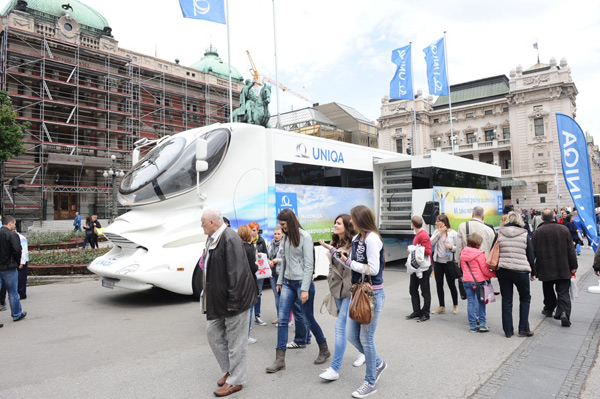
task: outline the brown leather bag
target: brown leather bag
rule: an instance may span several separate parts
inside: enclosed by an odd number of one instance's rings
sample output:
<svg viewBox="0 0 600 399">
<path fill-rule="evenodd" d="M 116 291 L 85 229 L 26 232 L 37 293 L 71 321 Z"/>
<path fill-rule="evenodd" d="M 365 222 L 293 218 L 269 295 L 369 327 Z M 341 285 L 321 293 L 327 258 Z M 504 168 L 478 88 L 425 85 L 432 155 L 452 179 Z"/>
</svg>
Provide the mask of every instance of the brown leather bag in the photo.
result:
<svg viewBox="0 0 600 399">
<path fill-rule="evenodd" d="M 498 232 L 498 237 L 495 243 L 489 253 L 486 260 L 486 264 L 490 269 L 494 271 L 498 269 L 499 259 L 499 246 L 500 232 Z"/>
<path fill-rule="evenodd" d="M 351 289 L 352 295 L 349 307 L 349 317 L 360 324 L 369 324 L 374 316 L 374 296 L 372 287 L 370 281 L 364 281 L 364 273 L 363 275 L 363 281 L 353 284 Z"/>
</svg>

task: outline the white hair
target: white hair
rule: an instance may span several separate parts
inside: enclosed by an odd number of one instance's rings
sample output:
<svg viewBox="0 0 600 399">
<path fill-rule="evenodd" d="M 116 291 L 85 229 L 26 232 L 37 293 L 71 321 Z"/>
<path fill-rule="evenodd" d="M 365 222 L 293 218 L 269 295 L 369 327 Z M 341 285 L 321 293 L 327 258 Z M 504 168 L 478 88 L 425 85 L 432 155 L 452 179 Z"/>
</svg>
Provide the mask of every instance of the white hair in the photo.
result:
<svg viewBox="0 0 600 399">
<path fill-rule="evenodd" d="M 224 222 L 221 212 L 218 210 L 213 208 L 209 208 L 204 210 L 203 215 L 204 216 L 206 220 L 210 220 L 214 221 L 216 226 L 220 227 Z"/>
</svg>

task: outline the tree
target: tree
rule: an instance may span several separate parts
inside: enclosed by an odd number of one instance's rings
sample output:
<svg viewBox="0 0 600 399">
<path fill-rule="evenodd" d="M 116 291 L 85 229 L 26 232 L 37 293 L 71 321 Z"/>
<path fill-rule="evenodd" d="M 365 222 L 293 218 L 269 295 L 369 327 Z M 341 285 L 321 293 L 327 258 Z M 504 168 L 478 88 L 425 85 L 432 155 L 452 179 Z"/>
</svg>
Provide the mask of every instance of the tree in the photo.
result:
<svg viewBox="0 0 600 399">
<path fill-rule="evenodd" d="M 25 130 L 29 128 L 30 123 L 19 124 L 15 122 L 17 115 L 12 106 L 12 102 L 8 93 L 4 91 L 0 90 L 0 184 L 0 214 L 4 213 L 4 184 L 6 183 L 5 176 L 5 162 L 14 157 L 21 155 L 26 150 L 23 144 L 23 134 Z"/>
</svg>

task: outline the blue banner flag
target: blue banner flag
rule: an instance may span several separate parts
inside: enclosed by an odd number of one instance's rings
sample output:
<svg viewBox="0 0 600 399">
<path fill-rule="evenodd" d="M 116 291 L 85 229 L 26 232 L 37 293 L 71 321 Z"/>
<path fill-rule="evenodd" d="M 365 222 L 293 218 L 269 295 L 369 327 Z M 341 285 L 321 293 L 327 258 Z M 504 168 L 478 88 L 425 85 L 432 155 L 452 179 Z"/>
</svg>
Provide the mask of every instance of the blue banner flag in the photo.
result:
<svg viewBox="0 0 600 399">
<path fill-rule="evenodd" d="M 427 74 L 429 90 L 429 94 L 440 96 L 448 96 L 449 94 L 445 55 L 445 44 L 444 37 L 424 48 L 425 57 L 427 68 Z"/>
<path fill-rule="evenodd" d="M 225 16 L 224 0 L 179 0 L 181 9 L 184 17 L 186 18 L 199 19 L 210 21 L 223 24 L 227 24 Z"/>
<path fill-rule="evenodd" d="M 393 50 L 391 57 L 391 61 L 397 65 L 395 74 L 390 83 L 390 99 L 399 100 L 414 100 L 412 78 L 411 48 L 411 44 L 407 45 L 407 46 Z"/>
<path fill-rule="evenodd" d="M 598 234 L 595 213 L 591 172 L 587 148 L 587 141 L 583 132 L 577 122 L 567 115 L 557 113 L 556 115 L 562 166 L 563 173 L 567 187 L 582 220 L 586 228 L 588 236 L 591 240 L 594 251 L 596 251 L 598 244 Z"/>
</svg>

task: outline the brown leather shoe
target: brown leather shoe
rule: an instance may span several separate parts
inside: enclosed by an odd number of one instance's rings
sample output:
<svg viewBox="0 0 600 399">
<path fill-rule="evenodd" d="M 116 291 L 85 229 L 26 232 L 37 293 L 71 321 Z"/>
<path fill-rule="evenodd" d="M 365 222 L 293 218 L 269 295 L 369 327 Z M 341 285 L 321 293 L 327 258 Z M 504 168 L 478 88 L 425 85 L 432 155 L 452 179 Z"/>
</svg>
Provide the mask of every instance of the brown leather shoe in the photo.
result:
<svg viewBox="0 0 600 399">
<path fill-rule="evenodd" d="M 534 332 L 532 331 L 519 331 L 519 336 L 524 337 L 530 337 L 534 335 Z"/>
<path fill-rule="evenodd" d="M 217 381 L 217 385 L 220 387 L 223 387 L 221 386 L 225 385 L 227 379 L 230 375 L 230 373 L 228 371 L 224 376 Z"/>
<path fill-rule="evenodd" d="M 221 387 L 215 391 L 214 390 L 214 395 L 218 397 L 222 397 L 227 396 L 234 393 L 242 390 L 242 385 L 230 385 L 226 383 Z"/>
</svg>

